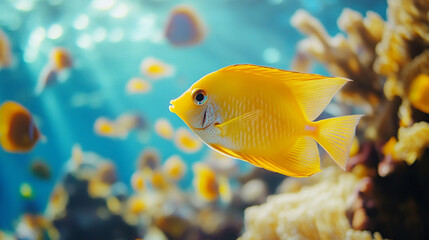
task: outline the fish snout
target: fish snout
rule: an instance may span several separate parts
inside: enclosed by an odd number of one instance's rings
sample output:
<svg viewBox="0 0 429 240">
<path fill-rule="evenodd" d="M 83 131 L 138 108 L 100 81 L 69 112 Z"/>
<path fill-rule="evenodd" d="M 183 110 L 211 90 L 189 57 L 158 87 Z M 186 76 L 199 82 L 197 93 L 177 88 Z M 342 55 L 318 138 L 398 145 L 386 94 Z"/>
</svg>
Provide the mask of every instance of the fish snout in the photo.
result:
<svg viewBox="0 0 429 240">
<path fill-rule="evenodd" d="M 169 108 L 170 112 L 174 113 L 175 105 L 174 104 L 175 100 L 171 100 L 170 103 L 170 104 Z"/>
</svg>

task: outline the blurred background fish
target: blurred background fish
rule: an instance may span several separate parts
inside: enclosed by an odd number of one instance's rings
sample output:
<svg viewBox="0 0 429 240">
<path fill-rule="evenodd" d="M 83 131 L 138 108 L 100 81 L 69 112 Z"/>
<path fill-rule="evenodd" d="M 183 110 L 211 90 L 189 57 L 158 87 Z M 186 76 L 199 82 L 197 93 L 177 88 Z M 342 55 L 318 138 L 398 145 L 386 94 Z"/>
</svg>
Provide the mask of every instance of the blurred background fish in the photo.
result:
<svg viewBox="0 0 429 240">
<path fill-rule="evenodd" d="M 5 151 L 14 152 L 27 152 L 31 150 L 40 138 L 40 133 L 36 125 L 33 117 L 29 111 L 25 107 L 15 102 L 10 101 L 3 103 L 0 107 L 0 143 Z"/>
</svg>

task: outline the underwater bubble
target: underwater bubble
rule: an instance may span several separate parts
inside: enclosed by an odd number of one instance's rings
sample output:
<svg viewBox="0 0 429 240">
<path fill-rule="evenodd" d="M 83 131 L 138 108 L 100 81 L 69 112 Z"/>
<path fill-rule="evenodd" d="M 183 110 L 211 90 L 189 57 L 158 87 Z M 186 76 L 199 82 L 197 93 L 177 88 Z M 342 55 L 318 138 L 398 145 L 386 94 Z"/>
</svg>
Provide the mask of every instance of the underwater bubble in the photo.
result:
<svg viewBox="0 0 429 240">
<path fill-rule="evenodd" d="M 109 10 L 114 5 L 116 1 L 114 0 L 93 0 L 92 5 L 92 7 L 98 10 Z"/>
<path fill-rule="evenodd" d="M 29 11 L 33 10 L 35 1 L 31 0 L 19 0 L 17 1 L 12 1 L 12 3 L 15 8 L 20 11 Z"/>
<path fill-rule="evenodd" d="M 107 31 L 106 29 L 102 27 L 97 27 L 99 28 L 95 29 L 92 35 L 92 40 L 95 42 L 101 42 L 105 40 L 107 36 Z"/>
<path fill-rule="evenodd" d="M 38 48 L 28 47 L 27 47 L 24 52 L 24 61 L 28 63 L 31 63 L 36 61 L 39 54 L 39 50 Z"/>
<path fill-rule="evenodd" d="M 75 29 L 80 30 L 86 29 L 89 24 L 90 19 L 89 18 L 87 15 L 83 14 L 80 14 L 75 20 L 73 25 Z"/>
<path fill-rule="evenodd" d="M 89 34 L 84 34 L 80 36 L 79 36 L 77 40 L 76 41 L 77 46 L 83 49 L 89 49 L 93 47 L 93 43 L 91 38 Z"/>
<path fill-rule="evenodd" d="M 31 46 L 39 46 L 41 42 L 45 39 L 46 35 L 46 32 L 44 28 L 43 27 L 39 27 L 32 31 L 32 33 L 30 35 L 28 44 Z"/>
<path fill-rule="evenodd" d="M 114 29 L 109 33 L 109 37 L 108 38 L 110 42 L 115 42 L 113 43 L 119 42 L 123 39 L 124 35 L 124 33 L 122 29 L 118 28 Z"/>
<path fill-rule="evenodd" d="M 271 48 L 266 48 L 263 53 L 263 59 L 268 63 L 277 63 L 280 59 L 280 51 L 279 53 L 278 49 L 270 47 Z"/>
<path fill-rule="evenodd" d="M 115 18 L 122 18 L 126 16 L 129 12 L 129 8 L 128 6 L 124 4 L 121 4 L 111 10 L 110 15 Z"/>
<path fill-rule="evenodd" d="M 51 39 L 56 39 L 60 38 L 63 34 L 63 29 L 61 25 L 57 24 L 52 24 L 47 31 L 47 37 Z"/>
<path fill-rule="evenodd" d="M 138 21 L 138 27 L 140 31 L 147 31 L 152 29 L 155 25 L 155 15 L 151 14 L 148 14 L 148 15 L 141 17 Z"/>
<path fill-rule="evenodd" d="M 150 41 L 153 43 L 159 43 L 163 42 L 164 38 L 164 33 L 161 31 L 154 31 L 150 36 Z"/>
</svg>

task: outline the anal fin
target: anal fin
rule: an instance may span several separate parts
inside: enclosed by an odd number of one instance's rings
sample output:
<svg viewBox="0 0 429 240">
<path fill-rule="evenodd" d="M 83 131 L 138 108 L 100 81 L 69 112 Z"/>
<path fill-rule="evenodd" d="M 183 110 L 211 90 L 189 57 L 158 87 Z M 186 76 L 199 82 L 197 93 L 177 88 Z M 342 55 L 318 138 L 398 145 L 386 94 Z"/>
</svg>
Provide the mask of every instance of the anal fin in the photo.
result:
<svg viewBox="0 0 429 240">
<path fill-rule="evenodd" d="M 216 150 L 231 157 L 247 161 L 256 166 L 285 175 L 295 177 L 307 177 L 321 171 L 320 170 L 320 160 L 316 141 L 309 137 L 303 136 L 298 138 L 292 147 L 276 155 L 268 157 L 256 156 L 226 149 L 218 145 L 211 146 Z"/>
<path fill-rule="evenodd" d="M 319 152 L 315 140 L 307 136 L 303 136 L 298 138 L 291 148 L 287 149 L 283 152 L 278 154 L 278 156 L 271 158 L 274 160 L 267 159 L 271 164 L 275 166 L 274 171 L 290 176 L 295 177 L 307 177 L 321 171 L 320 168 L 320 161 Z"/>
</svg>

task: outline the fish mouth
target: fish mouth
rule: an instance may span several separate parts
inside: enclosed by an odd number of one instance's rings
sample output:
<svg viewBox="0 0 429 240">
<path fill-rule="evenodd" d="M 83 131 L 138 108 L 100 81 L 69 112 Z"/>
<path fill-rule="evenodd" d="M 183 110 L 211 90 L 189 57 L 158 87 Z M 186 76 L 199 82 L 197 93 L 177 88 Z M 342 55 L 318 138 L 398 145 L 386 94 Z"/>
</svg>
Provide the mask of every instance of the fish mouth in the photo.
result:
<svg viewBox="0 0 429 240">
<path fill-rule="evenodd" d="M 169 108 L 170 112 L 174 113 L 175 106 L 174 105 L 174 100 L 172 100 L 171 99 Z"/>
</svg>

